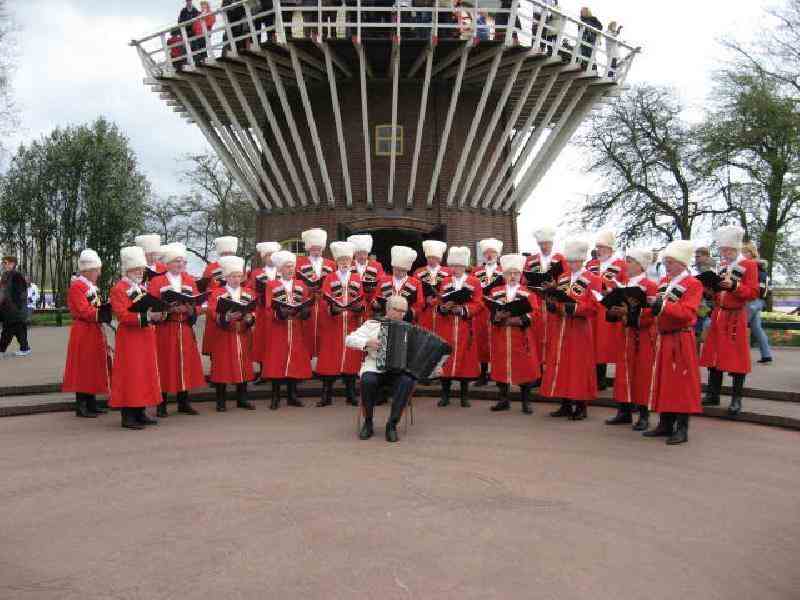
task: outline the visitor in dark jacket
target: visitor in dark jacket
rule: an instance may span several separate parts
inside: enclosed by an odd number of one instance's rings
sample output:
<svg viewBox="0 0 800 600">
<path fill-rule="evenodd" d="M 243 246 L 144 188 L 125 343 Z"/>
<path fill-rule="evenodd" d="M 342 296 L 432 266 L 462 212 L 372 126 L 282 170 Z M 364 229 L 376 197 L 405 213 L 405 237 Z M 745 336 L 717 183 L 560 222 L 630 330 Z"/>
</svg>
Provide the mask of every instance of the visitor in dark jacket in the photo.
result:
<svg viewBox="0 0 800 600">
<path fill-rule="evenodd" d="M 8 356 L 6 352 L 13 338 L 16 338 L 19 344 L 19 349 L 13 356 L 28 356 L 31 352 L 27 337 L 27 323 L 28 319 L 27 304 L 27 282 L 25 278 L 17 269 L 17 258 L 12 256 L 5 256 L 2 260 L 2 276 L 0 276 L 0 318 L 3 326 L 0 335 L 0 358 Z"/>
<path fill-rule="evenodd" d="M 581 7 L 581 21 L 588 27 L 583 29 L 581 49 L 581 55 L 587 59 L 592 57 L 597 40 L 597 32 L 588 28 L 590 27 L 602 31 L 604 26 L 601 21 L 592 14 L 591 10 L 587 7 Z M 587 67 L 589 61 L 582 61 L 583 69 Z"/>
</svg>

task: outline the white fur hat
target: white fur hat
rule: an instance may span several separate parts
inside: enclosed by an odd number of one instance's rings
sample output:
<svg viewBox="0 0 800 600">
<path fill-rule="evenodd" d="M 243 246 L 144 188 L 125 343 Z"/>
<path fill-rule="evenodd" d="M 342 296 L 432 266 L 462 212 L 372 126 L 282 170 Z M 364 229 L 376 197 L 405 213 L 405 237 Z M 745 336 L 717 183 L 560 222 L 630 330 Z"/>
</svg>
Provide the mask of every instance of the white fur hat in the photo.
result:
<svg viewBox="0 0 800 600">
<path fill-rule="evenodd" d="M 687 266 L 692 263 L 694 257 L 695 245 L 691 240 L 676 240 L 667 245 L 662 254 L 663 258 L 671 258 Z"/>
<path fill-rule="evenodd" d="M 310 249 L 312 247 L 320 247 L 324 249 L 327 243 L 327 233 L 325 230 L 318 228 L 314 228 L 302 232 L 301 236 L 306 250 Z"/>
<path fill-rule="evenodd" d="M 507 255 L 503 255 L 500 259 L 500 264 L 501 268 L 504 272 L 512 270 L 523 271 L 526 261 L 526 257 L 520 254 L 509 254 Z"/>
<path fill-rule="evenodd" d="M 223 277 L 227 278 L 229 276 L 234 273 L 240 273 L 244 274 L 244 266 L 245 262 L 243 258 L 229 255 L 219 258 L 219 264 L 222 270 Z"/>
<path fill-rule="evenodd" d="M 147 267 L 147 262 L 144 249 L 139 246 L 122 247 L 120 252 L 121 264 L 121 271 L 123 275 L 133 269 Z"/>
<path fill-rule="evenodd" d="M 575 239 L 566 241 L 564 248 L 564 256 L 567 261 L 581 261 L 586 259 L 589 249 L 589 245 L 586 241 L 577 239 Z"/>
<path fill-rule="evenodd" d="M 533 231 L 533 235 L 537 242 L 537 243 L 548 242 L 553 242 L 556 234 L 556 230 L 554 227 L 547 225 L 538 228 Z"/>
<path fill-rule="evenodd" d="M 78 262 L 79 271 L 85 271 L 102 267 L 102 262 L 98 254 L 93 249 L 86 249 L 81 252 Z"/>
<path fill-rule="evenodd" d="M 219 237 L 214 240 L 217 255 L 220 256 L 227 253 L 236 253 L 238 249 L 238 238 L 231 236 L 222 236 L 224 237 Z"/>
<path fill-rule="evenodd" d="M 595 246 L 603 246 L 611 248 L 615 248 L 616 242 L 616 237 L 614 232 L 610 230 L 604 230 L 597 233 L 595 241 Z"/>
<path fill-rule="evenodd" d="M 183 244 L 178 242 L 174 242 L 161 247 L 161 258 L 164 263 L 168 263 L 180 258 L 187 259 L 187 253 L 186 246 Z"/>
<path fill-rule="evenodd" d="M 371 235 L 367 234 L 361 235 L 352 235 L 347 238 L 347 241 L 353 244 L 356 252 L 365 252 L 370 253 L 372 249 L 373 243 L 373 239 Z"/>
<path fill-rule="evenodd" d="M 650 249 L 644 248 L 633 248 L 626 251 L 625 255 L 635 260 L 640 265 L 643 270 L 647 270 L 653 261 L 653 253 Z"/>
<path fill-rule="evenodd" d="M 424 240 L 422 243 L 424 255 L 427 257 L 432 257 L 442 259 L 447 248 L 447 244 L 444 242 L 436 240 Z"/>
<path fill-rule="evenodd" d="M 296 255 L 288 250 L 280 250 L 280 251 L 273 253 L 271 257 L 271 260 L 274 266 L 279 269 L 283 267 L 286 263 L 296 263 Z"/>
<path fill-rule="evenodd" d="M 481 255 L 485 255 L 488 250 L 493 250 L 500 254 L 503 248 L 503 241 L 493 238 L 488 239 L 480 240 L 479 243 L 479 248 Z"/>
<path fill-rule="evenodd" d="M 417 252 L 411 248 L 404 246 L 393 246 L 391 249 L 391 266 L 394 267 L 406 270 L 410 270 L 417 257 Z"/>
<path fill-rule="evenodd" d="M 281 245 L 277 242 L 260 242 L 256 244 L 256 250 L 260 256 L 262 256 L 276 252 L 281 250 Z"/>
<path fill-rule="evenodd" d="M 157 253 L 160 251 L 161 243 L 161 237 L 157 234 L 146 234 L 142 235 L 136 236 L 134 242 L 136 246 L 142 248 L 145 253 Z"/>
<path fill-rule="evenodd" d="M 353 258 L 355 251 L 355 246 L 351 242 L 343 241 L 337 241 L 330 244 L 330 250 L 334 259 L 337 259 L 343 257 Z"/>
<path fill-rule="evenodd" d="M 744 236 L 744 229 L 738 226 L 732 225 L 717 228 L 714 232 L 714 238 L 719 248 L 725 247 L 734 248 L 738 250 L 741 249 Z"/>
<path fill-rule="evenodd" d="M 451 247 L 448 251 L 447 260 L 448 266 L 463 266 L 468 267 L 470 264 L 470 251 L 469 247 Z"/>
</svg>

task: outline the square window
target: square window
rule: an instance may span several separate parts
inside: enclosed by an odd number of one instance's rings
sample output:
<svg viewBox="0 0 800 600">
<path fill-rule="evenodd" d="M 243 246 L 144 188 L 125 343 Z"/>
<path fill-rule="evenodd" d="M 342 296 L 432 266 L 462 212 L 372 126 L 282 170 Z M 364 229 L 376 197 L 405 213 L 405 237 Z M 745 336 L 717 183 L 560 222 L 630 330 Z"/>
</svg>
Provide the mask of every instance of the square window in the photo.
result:
<svg viewBox="0 0 800 600">
<path fill-rule="evenodd" d="M 375 148 L 376 156 L 391 156 L 392 146 L 392 125 L 379 125 L 375 127 Z M 403 126 L 395 126 L 395 156 L 403 156 Z"/>
</svg>

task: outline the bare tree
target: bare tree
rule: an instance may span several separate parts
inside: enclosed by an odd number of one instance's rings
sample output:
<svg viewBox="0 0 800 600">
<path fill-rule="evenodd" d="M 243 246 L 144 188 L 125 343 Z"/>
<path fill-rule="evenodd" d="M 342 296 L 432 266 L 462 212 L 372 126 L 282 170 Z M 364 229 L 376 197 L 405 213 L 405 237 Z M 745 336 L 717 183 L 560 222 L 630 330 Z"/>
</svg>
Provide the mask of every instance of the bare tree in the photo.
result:
<svg viewBox="0 0 800 600">
<path fill-rule="evenodd" d="M 0 153 L 5 153 L 7 149 L 4 144 L 3 139 L 15 130 L 18 125 L 18 113 L 13 98 L 11 86 L 11 81 L 16 61 L 16 53 L 15 38 L 16 28 L 10 13 L 7 0 L 0 0 Z"/>
</svg>

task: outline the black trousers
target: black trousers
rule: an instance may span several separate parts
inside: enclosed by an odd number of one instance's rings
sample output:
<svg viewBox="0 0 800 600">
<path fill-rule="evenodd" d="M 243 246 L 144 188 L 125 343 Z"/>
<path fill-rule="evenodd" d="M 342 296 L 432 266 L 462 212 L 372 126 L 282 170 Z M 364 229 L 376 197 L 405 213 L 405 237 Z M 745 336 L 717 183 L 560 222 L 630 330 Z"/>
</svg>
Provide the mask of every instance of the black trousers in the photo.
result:
<svg viewBox="0 0 800 600">
<path fill-rule="evenodd" d="M 28 338 L 27 323 L 23 322 L 3 322 L 2 332 L 0 335 L 0 352 L 5 352 L 11 343 L 13 338 L 16 337 L 21 351 L 28 351 L 30 348 L 28 342 Z"/>
<path fill-rule="evenodd" d="M 396 424 L 400 421 L 403 412 L 414 390 L 415 380 L 406 374 L 367 372 L 361 376 L 361 393 L 365 419 L 373 419 L 374 407 L 381 387 L 390 386 L 392 390 L 392 401 L 389 421 Z"/>
</svg>

